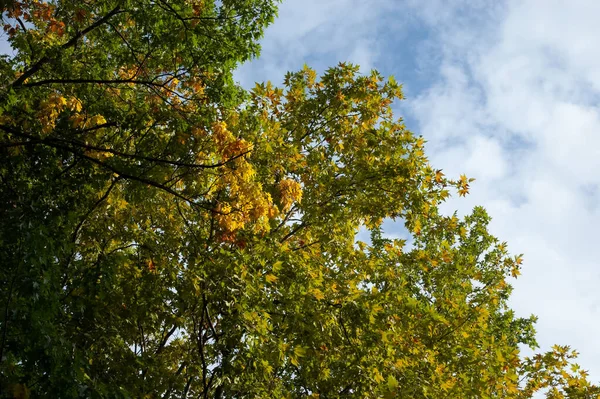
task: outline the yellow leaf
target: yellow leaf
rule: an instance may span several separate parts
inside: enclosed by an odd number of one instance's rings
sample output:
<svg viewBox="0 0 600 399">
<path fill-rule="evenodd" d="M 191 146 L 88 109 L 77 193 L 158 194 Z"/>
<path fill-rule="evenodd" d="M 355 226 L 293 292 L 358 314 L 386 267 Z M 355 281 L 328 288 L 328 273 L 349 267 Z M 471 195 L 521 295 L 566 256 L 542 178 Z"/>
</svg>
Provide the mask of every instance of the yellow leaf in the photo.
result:
<svg viewBox="0 0 600 399">
<path fill-rule="evenodd" d="M 374 370 L 374 377 L 373 375 L 374 380 L 378 383 L 380 383 L 384 381 L 384 377 L 382 375 L 378 370 Z"/>
<path fill-rule="evenodd" d="M 420 235 L 421 233 L 421 228 L 422 228 L 420 220 L 417 220 L 415 223 L 413 230 L 413 231 L 416 235 Z"/>
<path fill-rule="evenodd" d="M 70 118 L 70 122 L 71 121 L 73 127 L 77 128 L 83 125 L 83 123 L 85 119 L 84 115 L 78 113 L 74 113 Z"/>
<path fill-rule="evenodd" d="M 277 281 L 278 278 L 275 275 L 271 274 L 267 274 L 265 277 L 265 278 L 269 283 L 273 283 L 273 282 Z"/>
<path fill-rule="evenodd" d="M 451 380 L 445 380 L 441 385 L 442 390 L 446 391 L 450 389 L 454 386 L 454 382 Z"/>
<path fill-rule="evenodd" d="M 303 357 L 305 356 L 307 351 L 306 348 L 305 348 L 301 346 L 296 346 L 298 347 L 295 347 L 293 351 L 294 351 L 294 355 L 298 357 Z"/>
<path fill-rule="evenodd" d="M 318 288 L 314 288 L 310 291 L 314 297 L 318 300 L 320 300 L 324 299 L 325 296 L 324 295 Z"/>
<path fill-rule="evenodd" d="M 515 259 L 515 263 L 518 265 L 521 265 L 523 260 L 521 256 L 517 256 Z"/>
<path fill-rule="evenodd" d="M 67 105 L 71 111 L 80 112 L 82 109 L 82 103 L 77 98 L 73 97 L 72 97 L 68 100 Z"/>
<path fill-rule="evenodd" d="M 106 119 L 101 115 L 100 116 L 99 114 L 94 116 L 90 119 L 90 123 L 94 126 L 100 125 L 106 123 Z"/>
<path fill-rule="evenodd" d="M 441 183 L 444 175 L 442 172 L 442 170 L 438 170 L 435 175 L 435 179 L 437 183 Z"/>
</svg>

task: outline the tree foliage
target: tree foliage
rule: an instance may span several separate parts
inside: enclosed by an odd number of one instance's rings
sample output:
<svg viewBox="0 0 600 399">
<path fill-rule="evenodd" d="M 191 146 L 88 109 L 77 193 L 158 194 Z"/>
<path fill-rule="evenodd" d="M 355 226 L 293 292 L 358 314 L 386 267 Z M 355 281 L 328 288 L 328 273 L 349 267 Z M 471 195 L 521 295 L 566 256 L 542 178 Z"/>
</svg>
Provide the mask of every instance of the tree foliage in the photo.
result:
<svg viewBox="0 0 600 399">
<path fill-rule="evenodd" d="M 236 65 L 258 54 L 257 40 L 276 12 L 273 0 L 180 0 L 60 1 L 16 0 L 5 6 L 3 17 L 14 55 L 0 60 L 0 205 L 2 221 L 0 228 L 0 384 L 5 397 L 291 398 L 298 397 L 527 398 L 547 387 L 549 398 L 593 398 L 599 392 L 572 361 L 576 353 L 559 345 L 550 352 L 522 359 L 519 344 L 535 347 L 534 318 L 517 318 L 507 304 L 511 289 L 506 279 L 518 276 L 522 257 L 509 256 L 506 245 L 487 232 L 489 217 L 481 207 L 464 217 L 442 215 L 437 208 L 454 191 L 466 196 L 471 180 L 464 176 L 452 181 L 430 166 L 424 152 L 424 139 L 411 133 L 391 112 L 392 102 L 402 98 L 401 86 L 376 72 L 361 76 L 356 66 L 341 63 L 319 77 L 308 67 L 286 76 L 282 89 L 265 82 L 247 93 L 233 83 L 231 73 Z M 403 222 L 413 235 L 414 244 L 386 238 L 381 226 L 386 217 Z M 372 234 L 368 243 L 355 240 L 361 225 Z"/>
</svg>

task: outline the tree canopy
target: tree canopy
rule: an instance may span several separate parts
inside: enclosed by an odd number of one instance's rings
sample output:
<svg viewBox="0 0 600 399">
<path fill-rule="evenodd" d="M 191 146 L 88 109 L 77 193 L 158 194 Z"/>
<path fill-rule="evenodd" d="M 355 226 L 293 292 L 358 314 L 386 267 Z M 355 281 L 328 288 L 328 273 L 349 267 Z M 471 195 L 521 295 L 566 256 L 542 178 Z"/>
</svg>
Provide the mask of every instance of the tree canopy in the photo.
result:
<svg viewBox="0 0 600 399">
<path fill-rule="evenodd" d="M 544 388 L 549 398 L 596 398 L 600 392 L 572 360 L 577 354 L 563 345 L 530 357 L 520 356 L 520 344 L 535 348 L 534 317 L 518 319 L 507 304 L 511 290 L 509 279 L 519 275 L 522 257 L 509 255 L 506 244 L 488 233 L 489 216 L 481 206 L 465 217 L 441 214 L 437 207 L 453 193 L 467 195 L 471 178 L 450 179 L 429 164 L 424 151 L 425 139 L 412 133 L 391 112 L 392 103 L 403 98 L 400 84 L 375 72 L 360 74 L 357 66 L 341 63 L 319 76 L 309 67 L 287 74 L 281 88 L 266 82 L 247 92 L 233 82 L 232 73 L 238 64 L 258 55 L 258 40 L 277 12 L 274 0 L 122 0 L 66 1 L 15 0 L 4 4 L 2 19 L 14 54 L 0 59 L 0 388 L 5 397 L 110 398 L 378 398 L 529 398 Z M 381 225 L 387 218 L 405 224 L 415 242 L 386 238 Z M 370 231 L 368 243 L 356 240 L 360 227 Z"/>
</svg>

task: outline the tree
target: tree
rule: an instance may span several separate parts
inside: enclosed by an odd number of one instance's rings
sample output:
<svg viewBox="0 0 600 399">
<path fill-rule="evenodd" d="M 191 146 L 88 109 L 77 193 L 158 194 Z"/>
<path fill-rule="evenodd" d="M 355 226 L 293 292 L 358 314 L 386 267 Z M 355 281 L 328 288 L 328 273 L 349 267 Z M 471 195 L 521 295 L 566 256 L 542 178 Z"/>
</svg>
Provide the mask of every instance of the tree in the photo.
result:
<svg viewBox="0 0 600 399">
<path fill-rule="evenodd" d="M 0 384 L 6 397 L 199 397 L 203 398 L 286 397 L 395 397 L 528 398 L 539 389 L 551 387 L 547 397 L 592 398 L 600 392 L 570 360 L 576 355 L 567 347 L 555 347 L 553 351 L 521 360 L 518 344 L 535 345 L 533 318 L 517 318 L 506 304 L 511 289 L 506 279 L 519 274 L 521 257 L 510 257 L 505 245 L 487 232 L 489 218 L 482 207 L 463 219 L 438 213 L 438 206 L 454 189 L 466 196 L 470 180 L 463 176 L 453 181 L 428 164 L 423 141 L 392 116 L 391 102 L 402 98 L 400 85 L 375 73 L 360 75 L 356 66 L 341 63 L 319 78 L 309 67 L 287 75 L 282 89 L 266 83 L 247 93 L 232 83 L 231 69 L 258 52 L 256 41 L 276 11 L 268 0 L 40 2 L 14 1 L 3 16 L 16 56 L 2 59 L 0 132 L 1 286 Z M 401 220 L 414 235 L 414 246 L 386 238 L 381 227 L 385 218 Z M 369 244 L 355 240 L 361 225 L 372 233 Z"/>
</svg>

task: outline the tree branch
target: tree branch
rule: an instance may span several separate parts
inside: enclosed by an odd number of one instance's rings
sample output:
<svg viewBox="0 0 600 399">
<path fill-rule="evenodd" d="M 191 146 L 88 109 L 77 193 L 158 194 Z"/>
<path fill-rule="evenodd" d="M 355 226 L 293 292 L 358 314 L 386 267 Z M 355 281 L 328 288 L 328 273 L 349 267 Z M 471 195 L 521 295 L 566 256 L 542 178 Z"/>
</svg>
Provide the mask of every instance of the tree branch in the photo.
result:
<svg viewBox="0 0 600 399">
<path fill-rule="evenodd" d="M 91 162 L 113 173 L 122 178 L 135 181 L 146 184 L 159 189 L 185 201 L 191 205 L 197 207 L 220 214 L 226 214 L 211 206 L 195 201 L 192 199 L 184 196 L 176 191 L 165 185 L 142 176 L 139 176 L 122 171 L 111 165 L 76 150 L 67 145 L 58 144 L 52 141 L 44 140 L 44 144 L 54 148 L 65 150 Z M 4 125 L 0 125 L 0 129 L 17 136 L 24 137 L 30 139 L 35 139 L 35 137 L 17 130 L 9 126 Z"/>
<path fill-rule="evenodd" d="M 102 25 L 115 15 L 125 11 L 120 9 L 120 4 L 106 15 L 75 35 L 67 42 L 60 47 L 61 51 L 74 46 L 78 41 L 81 38 L 91 31 Z M 39 60 L 10 85 L 10 87 L 14 87 L 23 86 L 24 81 L 40 70 L 44 65 L 53 59 L 46 56 L 44 56 Z"/>
<path fill-rule="evenodd" d="M 138 80 L 133 78 L 127 79 L 78 79 L 69 78 L 65 79 L 47 79 L 33 82 L 29 83 L 25 83 L 20 86 L 25 87 L 33 87 L 46 85 L 51 84 L 90 84 L 88 83 L 97 84 L 138 84 L 148 86 L 161 87 L 162 89 L 166 83 L 158 83 L 153 80 Z"/>
<path fill-rule="evenodd" d="M 174 166 L 194 168 L 202 168 L 209 169 L 221 167 L 251 152 L 251 149 L 240 153 L 231 157 L 224 161 L 212 164 L 201 164 L 184 162 L 140 155 L 122 152 L 114 149 L 90 145 L 79 141 L 49 138 L 47 139 L 36 142 L 42 144 L 46 141 L 57 141 L 77 146 L 89 151 L 102 152 L 110 153 L 117 156 L 134 159 L 171 165 Z"/>
</svg>

